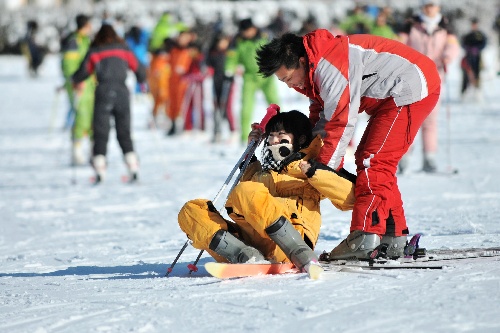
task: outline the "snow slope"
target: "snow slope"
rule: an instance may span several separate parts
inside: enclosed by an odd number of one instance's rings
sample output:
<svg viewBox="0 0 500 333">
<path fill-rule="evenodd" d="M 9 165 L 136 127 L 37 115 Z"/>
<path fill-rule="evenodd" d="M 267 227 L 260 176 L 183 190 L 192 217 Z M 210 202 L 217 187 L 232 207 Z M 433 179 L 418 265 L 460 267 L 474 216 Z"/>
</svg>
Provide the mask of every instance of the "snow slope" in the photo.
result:
<svg viewBox="0 0 500 333">
<path fill-rule="evenodd" d="M 150 102 L 143 98 L 134 100 L 134 140 L 141 159 L 141 184 L 132 186 L 120 181 L 125 170 L 113 132 L 109 144 L 109 176 L 106 183 L 96 187 L 90 184 L 91 168 L 69 168 L 69 132 L 61 130 L 66 108 L 65 96 L 54 93 L 60 82 L 57 57 L 49 56 L 38 79 L 28 78 L 22 57 L 0 57 L 0 195 L 0 332 L 7 332 L 344 332 L 500 332 L 498 312 L 500 301 L 500 260 L 477 260 L 439 270 L 347 271 L 326 273 L 320 281 L 311 281 L 302 274 L 260 277 L 221 281 L 208 276 L 201 264 L 213 259 L 203 255 L 197 272 L 187 276 L 187 264 L 192 263 L 199 251 L 189 246 L 168 278 L 162 277 L 186 240 L 176 221 L 178 211 L 187 200 L 195 198 L 213 199 L 244 149 L 237 144 L 209 144 L 209 136 L 198 133 L 167 139 L 162 131 L 147 130 Z M 452 249 L 500 246 L 500 187 L 498 159 L 500 155 L 500 103 L 497 98 L 500 78 L 491 74 L 485 78 L 483 103 L 460 102 L 457 91 L 460 77 L 456 65 L 450 74 L 440 119 L 440 147 L 439 164 L 443 174 L 431 175 L 420 173 L 420 143 L 417 139 L 410 172 L 398 178 L 403 195 L 410 231 L 424 233 L 421 245 L 430 249 Z M 329 251 L 349 233 L 349 214 L 336 211 L 326 200 L 323 204 L 323 225 L 316 252 Z M 307 101 L 280 85 L 284 111 L 294 108 L 306 111 Z M 259 120 L 267 106 L 260 95 L 255 120 Z M 446 175 L 447 167 L 459 169 L 458 175 Z"/>
</svg>

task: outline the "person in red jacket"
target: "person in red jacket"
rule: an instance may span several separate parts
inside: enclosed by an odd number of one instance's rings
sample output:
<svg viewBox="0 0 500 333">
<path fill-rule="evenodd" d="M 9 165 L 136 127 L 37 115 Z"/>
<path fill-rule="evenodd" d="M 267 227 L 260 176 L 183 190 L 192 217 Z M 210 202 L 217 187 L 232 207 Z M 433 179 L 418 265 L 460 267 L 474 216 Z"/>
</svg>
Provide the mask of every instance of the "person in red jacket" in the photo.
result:
<svg viewBox="0 0 500 333">
<path fill-rule="evenodd" d="M 441 82 L 436 66 L 432 60 L 408 46 L 397 41 L 371 35 L 334 36 L 326 30 L 318 29 L 302 37 L 288 33 L 261 47 L 257 52 L 259 71 L 265 78 L 275 74 L 278 79 L 310 99 L 309 117 L 314 126 L 314 133 L 322 135 L 324 143 L 317 160 L 336 170 L 341 170 L 346 149 L 353 135 L 358 114 L 364 111 L 371 117 L 355 153 L 357 178 L 355 191 L 356 201 L 353 209 L 350 235 L 330 252 L 330 260 L 352 258 L 367 259 L 373 250 L 381 244 L 386 244 L 388 257 L 402 257 L 408 231 L 401 196 L 397 183 L 396 172 L 399 161 L 412 143 L 422 123 L 439 99 Z"/>
</svg>

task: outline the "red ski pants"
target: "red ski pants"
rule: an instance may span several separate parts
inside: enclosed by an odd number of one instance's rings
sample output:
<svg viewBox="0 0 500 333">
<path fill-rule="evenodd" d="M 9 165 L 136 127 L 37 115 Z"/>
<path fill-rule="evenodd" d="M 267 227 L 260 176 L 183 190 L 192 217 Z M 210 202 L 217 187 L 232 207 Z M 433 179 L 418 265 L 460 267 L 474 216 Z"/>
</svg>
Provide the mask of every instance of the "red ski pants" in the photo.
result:
<svg viewBox="0 0 500 333">
<path fill-rule="evenodd" d="M 420 101 L 406 106 L 396 106 L 392 98 L 379 100 L 363 98 L 360 110 L 365 110 L 371 117 L 355 153 L 355 161 L 357 169 L 357 178 L 355 190 L 356 199 L 353 210 L 351 225 L 351 231 L 359 230 L 380 235 L 402 236 L 409 233 L 406 222 L 401 195 L 397 183 L 396 173 L 398 164 L 403 155 L 407 152 L 423 122 L 433 109 L 439 99 L 440 88 Z"/>
</svg>

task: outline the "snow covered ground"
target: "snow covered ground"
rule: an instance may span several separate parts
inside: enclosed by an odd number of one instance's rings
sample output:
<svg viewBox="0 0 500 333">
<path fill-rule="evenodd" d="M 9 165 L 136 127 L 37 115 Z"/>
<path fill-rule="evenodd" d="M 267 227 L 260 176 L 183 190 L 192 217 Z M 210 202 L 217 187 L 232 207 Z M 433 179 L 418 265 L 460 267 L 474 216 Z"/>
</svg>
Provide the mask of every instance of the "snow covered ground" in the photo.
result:
<svg viewBox="0 0 500 333">
<path fill-rule="evenodd" d="M 141 184 L 126 185 L 120 180 L 126 171 L 113 133 L 109 145 L 109 177 L 102 186 L 92 186 L 89 180 L 92 175 L 91 167 L 69 168 L 70 141 L 68 132 L 61 129 L 66 109 L 65 97 L 54 92 L 61 82 L 57 57 L 49 56 L 38 79 L 28 78 L 23 58 L 8 56 L 0 58 L 0 332 L 7 332 L 339 332 L 500 332 L 498 313 L 500 301 L 500 260 L 466 262 L 440 270 L 347 271 L 326 273 L 321 280 L 312 281 L 302 274 L 260 277 L 221 281 L 208 276 L 202 264 L 213 259 L 203 255 L 198 272 L 188 276 L 187 264 L 192 263 L 199 251 L 189 246 L 168 278 L 162 277 L 186 240 L 176 221 L 178 211 L 187 200 L 195 198 L 213 199 L 244 149 L 238 144 L 210 144 L 208 136 L 201 134 L 166 139 L 163 133 L 147 129 L 150 102 L 145 99 L 134 100 L 134 140 L 141 159 Z M 458 91 L 460 75 L 455 65 L 450 74 L 440 119 L 440 175 L 421 174 L 420 143 L 417 139 L 411 171 L 399 178 L 411 233 L 423 232 L 421 245 L 429 249 L 487 248 L 500 246 L 500 100 L 500 77 L 486 72 L 483 103 L 460 102 Z M 323 225 L 316 252 L 329 251 L 349 233 L 349 214 L 336 211 L 326 200 L 323 204 Z M 307 102 L 281 84 L 282 108 L 306 110 Z M 255 120 L 263 115 L 266 106 L 260 95 Z M 448 168 L 459 169 L 458 175 L 445 175 Z"/>
</svg>

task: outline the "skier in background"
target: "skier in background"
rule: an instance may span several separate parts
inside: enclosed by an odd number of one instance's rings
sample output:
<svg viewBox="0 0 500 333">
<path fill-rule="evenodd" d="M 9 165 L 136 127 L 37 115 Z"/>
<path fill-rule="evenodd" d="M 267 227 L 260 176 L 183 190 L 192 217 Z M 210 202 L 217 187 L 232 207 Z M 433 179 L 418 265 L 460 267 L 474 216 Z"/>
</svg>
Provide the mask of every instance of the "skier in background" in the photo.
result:
<svg viewBox="0 0 500 333">
<path fill-rule="evenodd" d="M 184 124 L 183 131 L 190 131 L 196 128 L 203 131 L 205 130 L 205 115 L 204 100 L 203 83 L 205 79 L 209 74 L 208 68 L 205 62 L 205 58 L 200 45 L 197 41 L 192 41 L 187 48 L 191 58 L 191 62 L 189 67 L 183 78 L 188 84 L 183 103 Z"/>
<path fill-rule="evenodd" d="M 95 84 L 95 78 L 91 75 L 84 81 L 75 86 L 72 83 L 71 77 L 79 67 L 85 56 L 89 48 L 91 41 L 92 26 L 90 21 L 90 17 L 84 14 L 79 14 L 75 18 L 77 29 L 64 38 L 61 43 L 61 47 L 62 59 L 61 63 L 62 71 L 65 81 L 64 86 L 66 90 L 70 107 L 67 117 L 66 124 L 67 127 L 71 126 L 71 137 L 72 143 L 71 164 L 74 166 L 87 164 L 89 160 L 83 152 L 82 142 L 85 138 L 89 139 L 92 135 L 91 130 L 92 124 Z"/>
<path fill-rule="evenodd" d="M 401 41 L 407 45 L 426 55 L 434 61 L 438 69 L 442 83 L 446 81 L 446 68 L 452 61 L 456 59 L 460 51 L 460 47 L 457 37 L 451 32 L 447 18 L 441 14 L 440 0 L 424 0 L 420 15 L 413 16 L 400 34 Z M 423 123 L 421 128 L 423 157 L 423 165 L 422 170 L 427 173 L 433 173 L 437 171 L 436 157 L 438 149 L 438 116 L 442 101 L 438 101 L 437 105 Z M 399 172 L 402 173 L 408 168 L 411 152 L 411 148 L 399 164 Z"/>
<path fill-rule="evenodd" d="M 141 64 L 145 67 L 149 67 L 149 41 L 150 35 L 148 31 L 136 25 L 133 25 L 126 34 L 125 37 L 127 44 Z M 146 93 L 148 90 L 146 83 L 141 84 L 137 83 L 135 90 L 136 93 Z"/>
<path fill-rule="evenodd" d="M 339 28 L 347 34 L 369 34 L 372 29 L 374 24 L 373 20 L 370 16 L 366 14 L 363 6 L 357 4 L 353 10 L 353 12 L 349 15 L 340 23 Z"/>
<path fill-rule="evenodd" d="M 174 21 L 170 12 L 167 11 L 162 14 L 151 33 L 149 44 L 149 51 L 153 52 L 157 50 L 162 47 L 164 42 L 166 38 L 173 38 L 177 36 L 179 32 L 187 28 L 183 23 Z"/>
<path fill-rule="evenodd" d="M 106 157 L 110 126 L 110 116 L 114 117 L 117 139 L 122 151 L 130 176 L 129 181 L 134 181 L 138 180 L 139 160 L 134 150 L 131 133 L 130 93 L 125 83 L 129 69 L 134 72 L 139 83 L 144 82 L 146 77 L 145 69 L 128 47 L 123 39 L 119 37 L 111 25 L 104 24 L 97 33 L 85 58 L 79 68 L 72 77 L 73 83 L 78 84 L 94 73 L 98 83 L 95 93 L 94 117 L 92 122 L 93 134 L 93 149 L 92 164 L 96 173 L 96 183 L 103 181 L 105 177 L 107 165 Z"/>
<path fill-rule="evenodd" d="M 168 112 L 170 100 L 169 95 L 170 88 L 169 88 L 171 72 L 171 51 L 175 44 L 174 40 L 170 38 L 166 38 L 162 46 L 153 52 L 147 75 L 148 78 L 149 90 L 153 99 L 152 118 L 149 123 L 149 128 L 158 128 L 159 111 L 162 107 L 166 118 L 168 116 Z"/>
<path fill-rule="evenodd" d="M 28 66 L 29 72 L 32 77 L 38 76 L 38 69 L 42 63 L 44 59 L 46 52 L 45 48 L 38 44 L 36 38 L 37 33 L 38 29 L 38 25 L 37 21 L 33 20 L 29 20 L 27 23 L 27 31 L 25 36 L 21 43 L 21 48 L 22 52 L 28 60 Z"/>
<path fill-rule="evenodd" d="M 384 11 L 380 11 L 376 18 L 375 23 L 370 31 L 370 34 L 387 38 L 397 40 L 399 40 L 399 36 L 396 34 L 391 26 L 387 24 L 387 15 Z"/>
<path fill-rule="evenodd" d="M 242 103 L 240 115 L 240 121 L 241 141 L 245 142 L 249 132 L 254 110 L 255 102 L 255 96 L 258 90 L 262 91 L 268 104 L 279 104 L 279 98 L 277 86 L 274 78 L 264 78 L 258 74 L 258 68 L 255 59 L 256 50 L 268 41 L 266 37 L 262 35 L 259 29 L 255 26 L 250 18 L 239 21 L 239 33 L 235 38 L 233 46 L 228 50 L 225 67 L 226 77 L 233 78 L 237 71 L 239 64 L 243 67 Z"/>
<path fill-rule="evenodd" d="M 188 47 L 194 39 L 194 34 L 188 30 L 180 32 L 176 39 L 176 43 L 172 48 L 170 54 L 171 72 L 169 86 L 169 99 L 168 118 L 170 119 L 171 125 L 167 133 L 167 136 L 172 136 L 178 134 L 180 130 L 177 125 L 178 120 L 185 110 L 182 110 L 185 106 L 183 102 L 186 94 L 189 82 L 186 80 L 185 76 L 191 66 L 192 58 Z"/>
<path fill-rule="evenodd" d="M 230 132 L 232 133 L 236 130 L 232 107 L 234 92 L 234 81 L 232 77 L 226 77 L 225 72 L 225 66 L 226 56 L 230 41 L 230 37 L 223 34 L 219 34 L 214 37 L 208 53 L 206 65 L 212 68 L 213 74 L 213 99 L 214 107 L 213 111 L 214 129 L 212 141 L 216 143 L 221 141 L 222 124 L 224 119 L 226 119 L 228 123 Z"/>
<path fill-rule="evenodd" d="M 315 160 L 322 145 L 320 137 L 313 138 L 311 122 L 303 113 L 295 110 L 274 115 L 267 124 L 264 133 L 254 123 L 248 137 L 248 142 L 265 138 L 261 161 L 253 156 L 239 183 L 229 194 L 225 207 L 232 221 L 226 220 L 218 213 L 211 201 L 204 199 L 197 199 L 187 202 L 179 212 L 178 221 L 181 229 L 185 232 L 195 248 L 205 250 L 219 262 L 241 263 L 268 260 L 272 262 L 291 262 L 300 270 L 309 272 L 310 268 L 318 265 L 317 257 L 313 251 L 318 238 L 321 225 L 320 202 L 323 198 L 328 198 L 338 209 L 345 210 L 352 209 L 354 201 L 354 176 L 346 173 L 342 175 Z"/>
<path fill-rule="evenodd" d="M 465 54 L 461 61 L 462 75 L 462 86 L 461 90 L 462 98 L 464 98 L 466 91 L 472 88 L 476 99 L 481 100 L 480 89 L 480 74 L 482 67 L 482 52 L 487 44 L 487 37 L 484 32 L 479 30 L 479 22 L 477 18 L 473 18 L 471 21 L 471 31 L 462 37 L 462 42 L 461 44 L 465 52 Z"/>
</svg>

